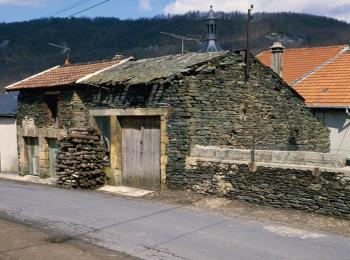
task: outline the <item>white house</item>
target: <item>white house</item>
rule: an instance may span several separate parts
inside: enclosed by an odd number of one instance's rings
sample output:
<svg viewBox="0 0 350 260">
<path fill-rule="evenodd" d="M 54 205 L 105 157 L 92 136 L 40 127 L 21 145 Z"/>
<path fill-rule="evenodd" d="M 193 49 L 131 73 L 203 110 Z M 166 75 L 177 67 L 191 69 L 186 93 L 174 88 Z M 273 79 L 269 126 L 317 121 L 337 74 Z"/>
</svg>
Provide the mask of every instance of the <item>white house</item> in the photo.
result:
<svg viewBox="0 0 350 260">
<path fill-rule="evenodd" d="M 17 97 L 18 93 L 14 92 L 9 94 L 0 96 L 0 172 L 17 172 L 18 166 L 17 138 L 16 118 L 17 108 Z"/>
</svg>

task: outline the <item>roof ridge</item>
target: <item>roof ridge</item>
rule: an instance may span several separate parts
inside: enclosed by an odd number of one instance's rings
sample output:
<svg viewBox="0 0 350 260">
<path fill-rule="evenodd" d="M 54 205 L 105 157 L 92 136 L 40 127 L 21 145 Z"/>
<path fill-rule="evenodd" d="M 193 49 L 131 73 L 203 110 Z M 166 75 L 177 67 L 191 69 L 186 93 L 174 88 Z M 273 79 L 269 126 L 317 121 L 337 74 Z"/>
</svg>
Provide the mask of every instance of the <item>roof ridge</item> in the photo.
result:
<svg viewBox="0 0 350 260">
<path fill-rule="evenodd" d="M 344 47 L 350 46 L 346 44 L 340 44 L 338 45 L 326 46 L 310 47 L 294 48 L 286 48 L 285 47 L 284 52 L 296 51 L 305 50 L 324 49 L 340 47 Z M 271 53 L 271 50 L 265 50 L 256 55 L 256 57 L 260 56 L 266 53 Z"/>
<path fill-rule="evenodd" d="M 62 65 L 58 66 L 61 68 L 65 68 L 77 66 L 88 65 L 104 63 L 111 62 L 117 62 L 121 60 L 113 59 L 103 59 L 105 60 L 100 60 L 85 62 L 75 63 L 67 65 Z"/>
<path fill-rule="evenodd" d="M 99 74 L 100 73 L 113 68 L 117 66 L 121 65 L 131 60 L 132 59 L 133 59 L 132 55 L 131 57 L 121 60 L 117 63 L 100 70 L 93 73 L 91 73 L 75 81 L 77 82 L 74 83 L 78 84 L 83 82 L 83 81 L 88 79 L 94 76 Z"/>
<path fill-rule="evenodd" d="M 345 44 L 341 44 L 339 45 L 326 46 L 310 47 L 294 48 L 286 48 L 285 51 L 294 51 L 303 50 L 318 49 L 323 49 L 330 48 L 343 47 L 343 48 L 350 45 Z"/>
<path fill-rule="evenodd" d="M 304 80 L 308 78 L 310 76 L 314 74 L 318 71 L 320 70 L 329 64 L 338 59 L 341 55 L 350 50 L 350 46 L 349 45 L 345 45 L 345 47 L 338 52 L 335 56 L 326 61 L 314 69 L 308 72 L 299 78 L 291 82 L 290 86 L 294 86 L 300 83 Z"/>
</svg>

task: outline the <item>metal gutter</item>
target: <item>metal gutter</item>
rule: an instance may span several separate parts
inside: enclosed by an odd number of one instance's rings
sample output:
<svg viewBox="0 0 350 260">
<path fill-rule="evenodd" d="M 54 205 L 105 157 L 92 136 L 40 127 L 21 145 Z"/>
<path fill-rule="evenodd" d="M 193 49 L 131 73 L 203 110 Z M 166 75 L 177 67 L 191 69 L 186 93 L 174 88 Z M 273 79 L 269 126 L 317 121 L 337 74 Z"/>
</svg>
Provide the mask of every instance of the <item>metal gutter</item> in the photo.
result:
<svg viewBox="0 0 350 260">
<path fill-rule="evenodd" d="M 350 105 L 348 106 L 318 106 L 306 105 L 306 107 L 311 108 L 327 109 L 346 109 L 350 107 Z"/>
</svg>

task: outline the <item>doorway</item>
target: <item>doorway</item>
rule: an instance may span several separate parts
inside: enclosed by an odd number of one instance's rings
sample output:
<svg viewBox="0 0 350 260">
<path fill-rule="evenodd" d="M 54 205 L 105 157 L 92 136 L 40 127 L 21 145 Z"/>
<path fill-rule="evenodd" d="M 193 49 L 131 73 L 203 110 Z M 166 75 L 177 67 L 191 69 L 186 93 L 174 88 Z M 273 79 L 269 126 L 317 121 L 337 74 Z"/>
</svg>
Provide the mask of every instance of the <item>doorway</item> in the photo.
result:
<svg viewBox="0 0 350 260">
<path fill-rule="evenodd" d="M 123 185 L 153 190 L 160 190 L 160 117 L 156 116 L 126 116 L 124 117 L 119 117 L 120 124 L 122 129 L 121 140 L 122 145 L 121 149 L 122 169 L 121 179 Z"/>
<path fill-rule="evenodd" d="M 26 160 L 28 164 L 28 171 L 30 175 L 34 175 L 39 176 L 39 142 L 38 138 L 30 137 L 26 137 L 25 140 L 26 148 L 25 150 Z"/>
<path fill-rule="evenodd" d="M 57 139 L 53 138 L 48 138 L 47 140 L 48 146 L 49 152 L 48 150 L 49 160 L 49 171 L 51 179 L 56 177 L 56 158 L 58 150 L 58 146 Z"/>
</svg>

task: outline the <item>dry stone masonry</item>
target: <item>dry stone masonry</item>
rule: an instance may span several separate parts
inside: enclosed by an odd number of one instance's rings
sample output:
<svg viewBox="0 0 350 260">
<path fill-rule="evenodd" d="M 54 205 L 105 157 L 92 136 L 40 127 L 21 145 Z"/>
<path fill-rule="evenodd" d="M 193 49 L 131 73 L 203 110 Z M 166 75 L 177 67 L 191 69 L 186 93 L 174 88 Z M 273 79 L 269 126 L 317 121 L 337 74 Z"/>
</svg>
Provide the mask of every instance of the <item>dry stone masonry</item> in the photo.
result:
<svg viewBox="0 0 350 260">
<path fill-rule="evenodd" d="M 279 208 L 296 209 L 321 214 L 337 216 L 343 218 L 350 219 L 350 171 L 340 165 L 341 159 L 336 162 L 337 166 L 326 164 L 322 160 L 312 166 L 306 161 L 300 160 L 300 163 L 305 165 L 292 165 L 285 161 L 276 162 L 276 158 L 271 159 L 275 163 L 267 162 L 257 162 L 255 167 L 251 167 L 248 160 L 244 158 L 237 159 L 237 154 L 234 149 L 212 148 L 202 153 L 203 157 L 198 153 L 198 148 L 196 148 L 195 157 L 188 158 L 187 171 L 185 179 L 188 188 L 199 193 L 216 195 Z M 330 155 L 302 152 L 298 152 L 306 158 L 312 158 L 325 156 L 330 158 L 334 155 Z M 257 157 L 263 159 L 261 155 L 272 154 L 272 151 L 266 151 Z M 298 156 L 297 152 L 290 152 L 291 156 Z M 230 153 L 234 156 L 232 161 Z M 208 158 L 211 154 L 212 158 Z"/>
<path fill-rule="evenodd" d="M 105 180 L 105 175 L 103 171 L 103 147 L 100 141 L 100 136 L 95 129 L 87 128 L 73 128 L 68 132 L 68 136 L 62 139 L 59 144 L 60 149 L 57 158 L 57 166 L 58 170 L 57 175 L 57 184 L 66 188 L 80 188 L 82 189 L 95 188 L 104 184 Z"/>
<path fill-rule="evenodd" d="M 293 89 L 286 85 L 271 70 L 252 58 L 250 72 L 250 80 L 247 84 L 244 80 L 244 58 L 241 51 L 217 54 L 207 59 L 200 58 L 205 54 L 191 54 L 179 55 L 127 62 L 122 66 L 117 66 L 111 71 L 106 71 L 107 75 L 100 74 L 96 82 L 88 82 L 55 89 L 58 93 L 58 106 L 59 128 L 66 130 L 72 127 L 89 127 L 89 111 L 103 109 L 121 109 L 125 110 L 139 108 L 151 109 L 165 108 L 170 111 L 165 126 L 168 138 L 166 146 L 166 178 L 167 186 L 174 189 L 187 187 L 186 178 L 186 159 L 192 146 L 197 145 L 230 146 L 240 149 L 250 148 L 252 144 L 252 135 L 255 134 L 257 149 L 313 151 L 325 152 L 329 151 L 329 131 L 305 106 L 303 101 Z M 19 96 L 18 127 L 25 128 L 23 122 L 26 116 L 33 121 L 38 129 L 50 127 L 46 119 L 48 112 L 44 105 L 45 93 L 42 89 L 22 90 Z"/>
</svg>

